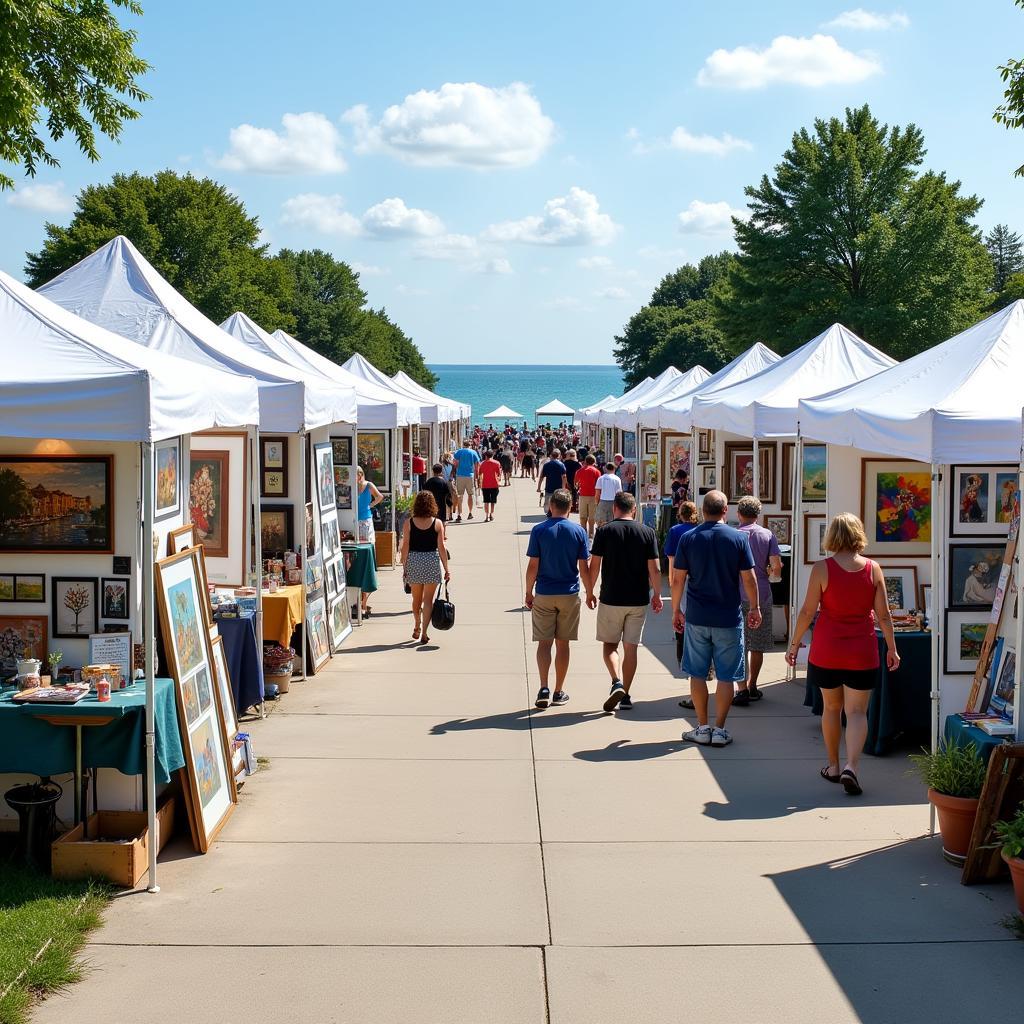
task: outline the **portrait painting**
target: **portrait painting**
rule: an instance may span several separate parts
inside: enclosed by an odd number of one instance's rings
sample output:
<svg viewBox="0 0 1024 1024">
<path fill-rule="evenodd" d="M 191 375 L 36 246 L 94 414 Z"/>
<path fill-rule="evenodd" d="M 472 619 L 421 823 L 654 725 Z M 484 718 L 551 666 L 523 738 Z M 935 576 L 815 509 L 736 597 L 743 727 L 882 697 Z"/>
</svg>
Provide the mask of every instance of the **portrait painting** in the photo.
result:
<svg viewBox="0 0 1024 1024">
<path fill-rule="evenodd" d="M 314 463 L 317 494 L 321 513 L 334 509 L 336 504 L 334 481 L 333 450 L 329 442 L 314 445 Z"/>
<path fill-rule="evenodd" d="M 968 466 L 959 465 L 951 467 L 950 508 L 950 533 L 954 536 L 1006 536 L 1017 505 L 1017 473 L 1007 466 L 976 465 Z"/>
<path fill-rule="evenodd" d="M 181 482 L 180 478 L 181 444 L 180 436 L 158 442 L 154 445 L 156 486 L 155 517 L 158 521 L 177 513 L 180 508 L 180 496 Z"/>
<path fill-rule="evenodd" d="M 195 529 L 196 541 L 202 544 L 208 557 L 227 557 L 229 544 L 229 481 L 231 453 L 227 450 L 192 450 L 190 457 L 189 500 L 189 517 Z"/>
<path fill-rule="evenodd" d="M 930 469 L 918 463 L 882 460 L 862 459 L 862 517 L 868 537 L 869 551 L 882 555 L 928 555 L 930 550 L 933 513 Z"/>
<path fill-rule="evenodd" d="M 948 600 L 950 608 L 968 609 L 982 607 L 991 607 L 996 595 L 1005 548 L 1005 543 L 984 544 L 950 544 L 948 553 L 949 571 L 949 581 Z"/>
<path fill-rule="evenodd" d="M 996 483 L 994 492 L 995 522 L 999 524 L 1008 526 L 1019 513 L 1018 476 L 1017 472 L 996 472 L 995 477 Z"/>
<path fill-rule="evenodd" d="M 386 431 L 361 432 L 357 434 L 358 465 L 363 468 L 366 479 L 383 491 L 388 489 L 390 479 L 388 449 L 388 435 Z"/>
<path fill-rule="evenodd" d="M 661 436 L 662 441 L 661 478 L 662 495 L 667 495 L 671 493 L 671 488 L 676 472 L 681 469 L 690 474 L 690 456 L 689 435 L 672 432 L 664 432 Z"/>
<path fill-rule="evenodd" d="M 13 456 L 0 456 L 0 552 L 69 553 L 113 553 L 113 460 L 111 456 Z"/>
<path fill-rule="evenodd" d="M 746 442 L 727 442 L 725 446 L 725 492 L 731 503 L 754 493 L 754 456 L 752 447 Z M 767 503 L 775 503 L 775 490 L 776 446 L 774 442 L 759 444 L 759 454 L 760 464 L 759 478 L 760 501 Z"/>
<path fill-rule="evenodd" d="M 105 619 L 129 619 L 129 593 L 130 581 L 126 579 L 104 578 L 101 582 L 101 617 Z"/>
</svg>

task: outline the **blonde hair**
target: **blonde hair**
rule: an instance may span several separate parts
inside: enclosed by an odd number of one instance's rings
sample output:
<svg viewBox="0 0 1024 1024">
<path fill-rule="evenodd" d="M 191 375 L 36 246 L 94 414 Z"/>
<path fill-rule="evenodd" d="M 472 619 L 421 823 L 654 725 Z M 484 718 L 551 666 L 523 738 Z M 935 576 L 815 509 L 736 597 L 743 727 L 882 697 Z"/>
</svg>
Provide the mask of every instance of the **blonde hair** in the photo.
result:
<svg viewBox="0 0 1024 1024">
<path fill-rule="evenodd" d="M 832 521 L 827 530 L 823 545 L 825 550 L 833 554 L 845 551 L 860 553 L 867 547 L 868 543 L 866 534 L 862 521 L 856 516 L 850 513 L 840 513 Z"/>
</svg>

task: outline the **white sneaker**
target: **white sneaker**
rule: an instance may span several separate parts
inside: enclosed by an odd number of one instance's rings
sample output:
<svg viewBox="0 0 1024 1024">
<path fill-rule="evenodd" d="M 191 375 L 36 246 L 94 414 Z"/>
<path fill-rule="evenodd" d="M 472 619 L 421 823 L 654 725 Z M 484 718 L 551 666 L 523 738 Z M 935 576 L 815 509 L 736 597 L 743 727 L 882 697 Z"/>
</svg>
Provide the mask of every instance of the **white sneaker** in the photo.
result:
<svg viewBox="0 0 1024 1024">
<path fill-rule="evenodd" d="M 708 745 L 712 743 L 712 728 L 708 725 L 699 725 L 695 729 L 682 733 L 682 740 L 697 743 L 703 745 Z"/>
<path fill-rule="evenodd" d="M 732 738 L 726 729 L 715 727 L 712 732 L 710 742 L 712 746 L 720 747 L 724 747 L 732 742 Z"/>
</svg>

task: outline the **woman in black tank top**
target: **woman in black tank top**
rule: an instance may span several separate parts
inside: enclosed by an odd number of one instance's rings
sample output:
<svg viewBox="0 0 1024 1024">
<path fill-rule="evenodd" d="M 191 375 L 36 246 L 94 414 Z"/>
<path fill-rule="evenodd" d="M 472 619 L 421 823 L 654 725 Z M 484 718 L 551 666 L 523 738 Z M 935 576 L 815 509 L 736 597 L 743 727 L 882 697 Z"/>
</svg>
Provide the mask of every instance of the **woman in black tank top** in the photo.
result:
<svg viewBox="0 0 1024 1024">
<path fill-rule="evenodd" d="M 438 508 L 434 496 L 428 491 L 420 491 L 416 496 L 411 517 L 404 524 L 402 540 L 402 560 L 404 567 L 404 579 L 411 587 L 414 624 L 412 639 L 424 644 L 428 642 L 427 630 L 436 590 L 442 581 L 442 567 L 444 581 L 449 579 L 447 552 L 444 543 L 444 525 L 437 517 Z"/>
</svg>

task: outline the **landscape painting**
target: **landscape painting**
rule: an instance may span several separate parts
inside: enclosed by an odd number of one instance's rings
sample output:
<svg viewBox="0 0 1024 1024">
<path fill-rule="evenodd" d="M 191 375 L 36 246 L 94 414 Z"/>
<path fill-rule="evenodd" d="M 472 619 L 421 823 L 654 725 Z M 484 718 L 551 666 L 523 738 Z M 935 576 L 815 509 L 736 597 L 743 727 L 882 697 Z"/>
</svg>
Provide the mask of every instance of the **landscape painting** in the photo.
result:
<svg viewBox="0 0 1024 1024">
<path fill-rule="evenodd" d="M 113 552 L 112 456 L 0 456 L 0 552 L 71 553 L 109 553 Z"/>
<path fill-rule="evenodd" d="M 825 502 L 827 495 L 827 447 L 823 445 L 805 445 L 803 449 L 802 478 L 802 498 L 804 502 Z"/>
<path fill-rule="evenodd" d="M 988 627 L 988 613 L 983 613 L 947 610 L 945 614 L 946 624 L 944 648 L 944 671 L 949 674 L 971 674 L 975 672 Z"/>
</svg>

